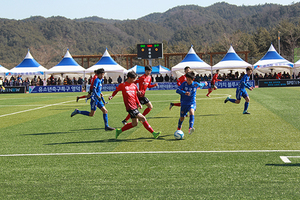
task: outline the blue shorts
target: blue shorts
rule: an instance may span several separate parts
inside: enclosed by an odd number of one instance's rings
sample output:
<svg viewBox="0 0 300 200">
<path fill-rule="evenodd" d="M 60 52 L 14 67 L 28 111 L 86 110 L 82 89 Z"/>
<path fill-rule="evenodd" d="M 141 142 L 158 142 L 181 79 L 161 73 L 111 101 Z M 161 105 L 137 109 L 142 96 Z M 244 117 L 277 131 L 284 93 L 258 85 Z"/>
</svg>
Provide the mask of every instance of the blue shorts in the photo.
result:
<svg viewBox="0 0 300 200">
<path fill-rule="evenodd" d="M 236 92 L 236 98 L 237 100 L 241 100 L 241 97 L 245 98 L 248 97 L 248 94 L 246 90 L 244 89 L 237 89 Z"/>
<path fill-rule="evenodd" d="M 97 101 L 99 100 L 95 99 L 92 97 L 90 102 L 91 108 L 91 110 L 95 111 L 97 108 L 98 107 L 100 109 L 105 106 L 104 105 L 102 102 L 103 101 Z"/>
<path fill-rule="evenodd" d="M 194 110 L 196 109 L 196 104 L 191 104 L 193 105 L 181 105 L 180 116 L 181 117 L 186 117 L 188 113 L 191 109 L 195 109 Z"/>
</svg>

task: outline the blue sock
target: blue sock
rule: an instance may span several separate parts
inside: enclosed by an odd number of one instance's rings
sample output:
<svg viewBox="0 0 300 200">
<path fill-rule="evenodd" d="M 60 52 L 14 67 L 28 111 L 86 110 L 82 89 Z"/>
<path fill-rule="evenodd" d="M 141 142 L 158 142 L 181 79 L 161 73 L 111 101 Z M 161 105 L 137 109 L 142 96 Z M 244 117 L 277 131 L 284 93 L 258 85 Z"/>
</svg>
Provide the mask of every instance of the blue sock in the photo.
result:
<svg viewBox="0 0 300 200">
<path fill-rule="evenodd" d="M 178 125 L 178 129 L 181 129 L 183 121 L 179 121 L 181 120 L 179 118 Z"/>
<path fill-rule="evenodd" d="M 85 111 L 79 111 L 78 109 L 78 114 L 80 114 L 84 115 L 89 116 L 89 113 L 91 112 Z"/>
<path fill-rule="evenodd" d="M 105 122 L 105 127 L 108 127 L 108 114 L 103 114 L 104 124 Z"/>
<path fill-rule="evenodd" d="M 235 103 L 236 99 L 229 99 L 230 102 Z"/>
<path fill-rule="evenodd" d="M 194 123 L 194 115 L 190 115 L 189 124 L 189 128 L 192 128 Z"/>
<path fill-rule="evenodd" d="M 249 102 L 245 102 L 244 107 L 244 111 L 247 111 L 249 104 Z"/>
</svg>

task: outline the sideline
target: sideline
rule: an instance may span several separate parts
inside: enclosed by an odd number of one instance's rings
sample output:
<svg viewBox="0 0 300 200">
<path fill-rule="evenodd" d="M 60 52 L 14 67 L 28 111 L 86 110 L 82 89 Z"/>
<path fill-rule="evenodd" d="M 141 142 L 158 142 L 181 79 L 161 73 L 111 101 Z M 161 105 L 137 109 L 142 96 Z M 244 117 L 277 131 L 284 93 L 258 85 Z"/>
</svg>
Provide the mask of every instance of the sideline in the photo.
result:
<svg viewBox="0 0 300 200">
<path fill-rule="evenodd" d="M 8 154 L 0 155 L 0 157 L 13 157 L 32 156 L 61 156 L 80 155 L 112 155 L 131 154 L 169 154 L 188 153 L 260 153 L 279 152 L 300 152 L 300 150 L 235 150 L 229 151 L 231 150 L 223 151 L 159 151 L 139 152 L 104 152 L 76 153 L 54 153 L 34 154 Z"/>
</svg>

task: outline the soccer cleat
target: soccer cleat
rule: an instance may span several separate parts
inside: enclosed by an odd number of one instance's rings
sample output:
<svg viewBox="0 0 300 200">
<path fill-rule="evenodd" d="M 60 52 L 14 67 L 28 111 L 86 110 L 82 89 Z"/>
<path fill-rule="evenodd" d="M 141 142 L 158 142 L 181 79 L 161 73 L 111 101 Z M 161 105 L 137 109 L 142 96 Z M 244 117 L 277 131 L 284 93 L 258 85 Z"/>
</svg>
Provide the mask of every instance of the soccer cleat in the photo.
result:
<svg viewBox="0 0 300 200">
<path fill-rule="evenodd" d="M 171 111 L 171 109 L 174 105 L 174 103 L 170 103 L 169 111 L 170 109 Z"/>
<path fill-rule="evenodd" d="M 121 133 L 122 133 L 122 129 L 115 129 L 116 131 L 116 140 Z"/>
<path fill-rule="evenodd" d="M 208 94 L 205 96 L 210 97 L 210 95 Z"/>
<path fill-rule="evenodd" d="M 74 115 L 78 114 L 78 109 L 76 109 L 71 113 L 71 117 L 75 116 Z"/>
<path fill-rule="evenodd" d="M 191 135 L 195 130 L 195 128 L 193 127 L 189 129 L 189 134 Z"/>
<path fill-rule="evenodd" d="M 152 133 L 155 139 L 158 138 L 161 132 L 154 132 Z"/>
<path fill-rule="evenodd" d="M 122 122 L 123 125 L 126 125 L 127 123 L 128 122 L 124 119 Z"/>
<path fill-rule="evenodd" d="M 79 98 L 80 97 L 77 97 L 76 102 L 78 102 Z"/>
<path fill-rule="evenodd" d="M 251 114 L 247 111 L 243 111 L 243 114 Z"/>
<path fill-rule="evenodd" d="M 116 129 L 108 126 L 106 128 L 105 126 L 105 131 L 109 131 L 114 130 Z"/>
<path fill-rule="evenodd" d="M 230 98 L 228 96 L 224 101 L 224 103 L 227 103 L 228 102 Z"/>
</svg>

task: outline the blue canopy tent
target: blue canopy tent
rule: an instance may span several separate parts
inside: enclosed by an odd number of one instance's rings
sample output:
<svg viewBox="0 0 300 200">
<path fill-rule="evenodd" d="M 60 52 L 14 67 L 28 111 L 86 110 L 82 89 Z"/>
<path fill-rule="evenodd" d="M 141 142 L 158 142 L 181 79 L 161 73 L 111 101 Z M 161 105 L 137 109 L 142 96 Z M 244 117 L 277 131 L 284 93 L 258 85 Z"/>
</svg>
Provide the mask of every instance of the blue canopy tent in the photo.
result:
<svg viewBox="0 0 300 200">
<path fill-rule="evenodd" d="M 153 66 L 152 69 L 152 73 L 150 74 L 170 74 L 171 72 L 171 70 L 163 66 L 159 65 L 157 66 Z M 136 72 L 138 74 L 144 74 L 145 72 L 145 67 L 143 66 L 135 65 L 135 66 L 127 70 L 127 72 L 132 71 Z"/>
<path fill-rule="evenodd" d="M 49 74 L 83 74 L 85 73 L 85 69 L 81 66 L 74 60 L 69 52 L 69 48 L 61 61 L 55 66 L 49 69 L 46 73 Z"/>
<path fill-rule="evenodd" d="M 7 72 L 6 75 L 23 75 L 27 76 L 38 75 L 44 75 L 44 74 L 47 70 L 47 69 L 40 65 L 32 56 L 29 49 L 27 54 L 21 63 L 12 69 Z"/>
<path fill-rule="evenodd" d="M 172 74 L 177 76 L 178 77 L 182 76 L 184 73 L 184 68 L 188 66 L 190 67 L 193 72 L 200 74 L 210 74 L 211 72 L 211 66 L 204 62 L 196 53 L 193 48 L 193 46 L 192 45 L 188 53 L 182 61 L 176 65 L 172 67 Z"/>
<path fill-rule="evenodd" d="M 259 72 L 263 73 L 282 72 L 287 72 L 291 73 L 291 71 L 293 68 L 294 64 L 285 59 L 277 53 L 277 52 L 272 44 L 271 45 L 268 51 L 259 61 L 254 64 L 254 73 L 258 73 Z"/>
<path fill-rule="evenodd" d="M 232 71 L 237 72 L 235 71 L 241 72 L 245 72 L 245 70 L 247 67 L 251 67 L 252 69 L 252 65 L 246 62 L 239 57 L 236 53 L 232 46 L 233 45 L 231 45 L 227 53 L 222 60 L 213 66 L 212 65 L 212 69 L 213 71 L 218 70 L 221 72 L 219 73 L 229 73 L 227 72 Z"/>
<path fill-rule="evenodd" d="M 103 68 L 105 71 L 105 75 L 107 78 L 110 77 L 112 78 L 113 82 L 116 82 L 119 75 L 120 76 L 123 78 L 125 72 L 126 74 L 126 69 L 113 60 L 108 52 L 107 48 L 99 61 L 94 65 L 87 69 L 86 70 L 86 74 L 93 74 L 96 69 Z"/>
</svg>

